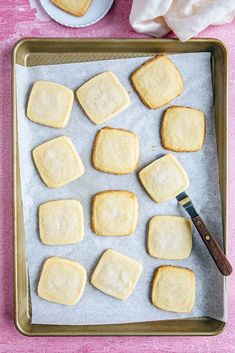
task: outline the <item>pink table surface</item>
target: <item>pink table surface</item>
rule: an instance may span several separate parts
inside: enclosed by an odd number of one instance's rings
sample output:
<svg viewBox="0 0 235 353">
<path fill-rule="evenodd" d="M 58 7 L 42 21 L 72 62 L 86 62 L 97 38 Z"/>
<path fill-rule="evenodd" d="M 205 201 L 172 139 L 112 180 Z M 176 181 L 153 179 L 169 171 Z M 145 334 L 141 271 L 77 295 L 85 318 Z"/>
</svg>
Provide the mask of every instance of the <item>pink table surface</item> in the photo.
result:
<svg viewBox="0 0 235 353">
<path fill-rule="evenodd" d="M 216 337 L 92 337 L 27 338 L 22 335 L 16 330 L 13 320 L 13 274 L 12 241 L 13 237 L 12 220 L 12 151 L 11 94 L 11 53 L 13 45 L 20 39 L 24 37 L 113 37 L 131 38 L 140 37 L 130 27 L 128 17 L 131 6 L 131 0 L 116 0 L 112 10 L 103 20 L 89 28 L 81 29 L 69 29 L 61 26 L 49 19 L 42 11 L 34 9 L 33 5 L 38 4 L 39 0 L 4 0 L 0 0 L 0 7 L 0 154 L 0 286 L 0 352 L 30 352 L 34 353 L 39 352 L 65 352 L 69 353 L 76 352 L 90 353 L 95 352 L 100 353 L 111 352 L 157 352 L 161 353 L 172 352 L 199 352 L 235 352 L 235 273 L 228 280 L 229 289 L 228 294 L 228 323 L 224 332 Z M 235 201 L 232 196 L 235 192 L 235 66 L 235 21 L 227 25 L 210 27 L 201 33 L 199 37 L 214 37 L 220 39 L 226 44 L 229 54 L 229 244 L 229 256 L 235 269 L 235 262 L 234 250 L 235 246 Z"/>
</svg>

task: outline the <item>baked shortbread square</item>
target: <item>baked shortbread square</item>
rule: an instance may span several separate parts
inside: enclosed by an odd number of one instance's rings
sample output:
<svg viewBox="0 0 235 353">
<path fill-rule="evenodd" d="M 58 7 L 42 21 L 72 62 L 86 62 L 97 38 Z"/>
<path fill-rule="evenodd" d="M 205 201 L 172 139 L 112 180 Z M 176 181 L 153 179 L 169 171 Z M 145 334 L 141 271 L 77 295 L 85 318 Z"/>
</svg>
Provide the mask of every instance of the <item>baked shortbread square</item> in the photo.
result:
<svg viewBox="0 0 235 353">
<path fill-rule="evenodd" d="M 62 186 L 80 177 L 84 172 L 84 167 L 79 155 L 70 139 L 65 136 L 60 136 L 62 137 L 55 138 L 34 148 L 32 153 L 35 164 L 41 177 L 47 186 L 53 188 Z"/>
<path fill-rule="evenodd" d="M 186 258 L 190 255 L 192 247 L 192 226 L 191 222 L 187 219 L 183 217 L 173 216 L 156 216 L 151 219 L 149 223 L 148 236 L 148 251 L 151 256 L 161 259 L 177 260 Z"/>
<path fill-rule="evenodd" d="M 116 298 L 124 300 L 128 298 L 134 289 L 139 279 L 143 269 L 142 265 L 138 262 L 118 252 L 111 249 L 107 249 L 104 253 L 100 259 L 92 275 L 91 281 L 92 285 L 103 292 Z"/>
<path fill-rule="evenodd" d="M 161 107 L 167 104 L 182 93 L 183 87 L 183 81 L 180 73 L 176 67 L 170 59 L 165 55 L 157 55 L 157 56 L 145 62 L 145 63 L 132 73 L 131 77 L 131 81 L 133 86 L 139 95 L 144 104 L 148 107 L 152 109 L 156 109 Z"/>
<path fill-rule="evenodd" d="M 164 202 L 176 196 L 186 189 L 189 185 L 189 180 L 187 175 L 185 171 L 181 165 L 175 157 L 170 154 L 168 154 L 156 160 L 144 168 L 139 172 L 139 176 L 142 183 L 144 187 L 152 199 L 158 203 Z"/>
<path fill-rule="evenodd" d="M 46 300 L 60 304 L 69 305 L 75 305 L 80 299 L 84 291 L 87 277 L 85 268 L 77 262 L 67 259 L 59 257 L 50 257 L 44 262 L 38 286 L 38 295 L 42 298 Z"/>
<path fill-rule="evenodd" d="M 71 244 L 79 242 L 83 239 L 84 235 L 84 223 L 83 208 L 80 202 L 76 200 L 69 199 L 67 200 L 62 200 L 50 201 L 40 205 L 39 210 L 39 228 L 40 238 L 43 243 L 47 245 L 60 245 Z"/>
<path fill-rule="evenodd" d="M 56 6 L 70 14 L 71 14 L 75 16 L 83 16 L 87 11 L 92 1 L 93 0 L 51 0 L 53 4 L 57 5 Z"/>
<path fill-rule="evenodd" d="M 106 127 L 98 131 L 94 142 L 92 158 L 93 165 L 97 170 L 108 173 L 119 174 L 125 174 L 132 173 L 137 167 L 139 159 L 139 141 L 137 135 L 133 132 L 128 130 Z"/>
<path fill-rule="evenodd" d="M 98 235 L 111 236 L 124 236 L 129 235 L 134 232 L 137 224 L 138 212 L 138 201 L 136 195 L 132 192 L 124 190 L 113 190 L 109 191 L 104 191 L 96 194 L 93 199 L 92 204 L 92 218 L 91 222 L 92 226 L 92 230 Z"/>
<path fill-rule="evenodd" d="M 27 117 L 32 121 L 37 123 L 55 128 L 61 128 L 65 127 L 68 122 L 72 108 L 73 103 L 74 99 L 74 95 L 73 91 L 64 86 L 52 82 L 44 81 L 36 81 L 33 86 L 30 95 L 27 108 Z"/>
<path fill-rule="evenodd" d="M 160 309 L 168 311 L 183 313 L 187 313 L 192 311 L 195 301 L 196 283 L 196 279 L 195 275 L 193 271 L 189 269 L 181 267 L 169 266 L 161 266 L 156 269 L 154 276 L 152 287 L 152 301 L 153 305 Z"/>
<path fill-rule="evenodd" d="M 165 111 L 162 124 L 161 131 L 161 136 L 162 144 L 165 149 L 174 151 L 179 152 L 190 152 L 199 150 L 203 146 L 205 138 L 205 117 L 203 113 L 199 110 L 188 107 L 178 106 L 172 106 Z"/>
<path fill-rule="evenodd" d="M 87 115 L 93 123 L 98 125 L 103 123 L 107 121 L 121 112 L 127 108 L 130 102 L 129 96 L 127 92 L 118 79 L 112 72 L 104 72 L 94 77 L 81 86 L 76 92 L 77 97 L 79 102 Z"/>
</svg>

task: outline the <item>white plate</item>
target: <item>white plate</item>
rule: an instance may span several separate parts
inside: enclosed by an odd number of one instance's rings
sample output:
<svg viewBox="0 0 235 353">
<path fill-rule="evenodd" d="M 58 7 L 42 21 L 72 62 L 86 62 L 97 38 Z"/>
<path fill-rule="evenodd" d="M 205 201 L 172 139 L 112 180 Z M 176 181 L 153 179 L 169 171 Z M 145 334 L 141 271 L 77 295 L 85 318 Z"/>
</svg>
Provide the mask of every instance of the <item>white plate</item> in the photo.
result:
<svg viewBox="0 0 235 353">
<path fill-rule="evenodd" d="M 57 22 L 65 26 L 70 27 L 85 27 L 94 24 L 103 18 L 107 13 L 110 9 L 114 1 L 115 0 L 93 0 L 88 10 L 84 16 L 79 17 L 69 14 L 55 6 L 50 0 L 41 0 L 41 4 L 44 9 L 51 18 Z"/>
</svg>

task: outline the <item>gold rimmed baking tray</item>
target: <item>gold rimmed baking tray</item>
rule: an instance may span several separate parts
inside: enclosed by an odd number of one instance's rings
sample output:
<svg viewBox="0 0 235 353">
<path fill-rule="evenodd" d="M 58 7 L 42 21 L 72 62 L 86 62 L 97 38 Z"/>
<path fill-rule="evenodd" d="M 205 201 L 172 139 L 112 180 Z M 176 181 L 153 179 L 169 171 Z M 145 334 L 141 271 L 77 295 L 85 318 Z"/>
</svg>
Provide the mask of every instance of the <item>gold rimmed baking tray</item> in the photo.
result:
<svg viewBox="0 0 235 353">
<path fill-rule="evenodd" d="M 26 243 L 25 242 L 21 193 L 18 149 L 17 126 L 17 105 L 16 98 L 15 65 L 19 64 L 25 66 L 48 65 L 79 62 L 153 55 L 160 53 L 167 53 L 172 54 L 177 53 L 210 52 L 212 59 L 213 91 L 214 95 L 214 111 L 217 141 L 222 209 L 224 246 L 226 252 L 227 232 L 227 100 L 227 52 L 223 43 L 215 39 L 196 39 L 183 43 L 177 40 L 159 39 L 75 39 L 54 38 L 56 39 L 23 39 L 15 45 L 13 52 L 13 145 L 14 157 L 13 161 L 14 173 L 14 265 L 14 277 L 15 323 L 18 330 L 22 333 L 30 336 L 57 335 L 214 335 L 220 333 L 225 328 L 225 323 L 209 317 L 151 322 L 103 325 L 53 325 L 31 324 L 31 311 L 28 276 Z"/>
</svg>

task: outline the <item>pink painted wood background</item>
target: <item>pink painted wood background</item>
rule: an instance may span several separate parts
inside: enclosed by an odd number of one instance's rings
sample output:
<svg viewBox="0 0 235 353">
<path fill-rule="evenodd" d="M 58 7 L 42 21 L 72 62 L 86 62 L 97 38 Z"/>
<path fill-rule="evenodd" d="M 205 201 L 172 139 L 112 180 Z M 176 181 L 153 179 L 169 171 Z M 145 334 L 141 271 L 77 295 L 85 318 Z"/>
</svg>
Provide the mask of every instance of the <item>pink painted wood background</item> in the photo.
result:
<svg viewBox="0 0 235 353">
<path fill-rule="evenodd" d="M 72 353 L 76 352 L 89 353 L 96 353 L 117 352 L 121 353 L 142 352 L 146 353 L 155 352 L 163 353 L 170 352 L 184 353 L 235 352 L 235 273 L 228 280 L 229 287 L 228 302 L 228 324 L 224 332 L 217 337 L 120 337 L 88 338 L 84 337 L 48 338 L 27 338 L 18 333 L 14 326 L 13 319 L 13 305 L 12 294 L 13 290 L 12 257 L 12 158 L 11 137 L 12 133 L 11 114 L 11 53 L 13 45 L 20 39 L 24 37 L 114 37 L 133 38 L 138 36 L 131 28 L 128 21 L 128 17 L 132 0 L 117 0 L 109 14 L 97 24 L 87 29 L 71 29 L 65 28 L 50 20 L 46 15 L 31 8 L 28 0 L 0 0 L 0 353 L 21 352 L 44 353 L 63 352 Z M 235 164 L 235 20 L 231 23 L 223 26 L 211 27 L 200 33 L 200 37 L 215 37 L 225 42 L 229 52 L 229 198 L 229 256 L 235 269 L 235 219 L 234 215 L 235 209 Z M 39 3 L 39 0 L 31 0 L 30 4 Z"/>
</svg>

